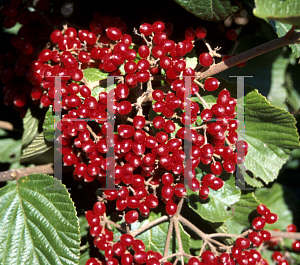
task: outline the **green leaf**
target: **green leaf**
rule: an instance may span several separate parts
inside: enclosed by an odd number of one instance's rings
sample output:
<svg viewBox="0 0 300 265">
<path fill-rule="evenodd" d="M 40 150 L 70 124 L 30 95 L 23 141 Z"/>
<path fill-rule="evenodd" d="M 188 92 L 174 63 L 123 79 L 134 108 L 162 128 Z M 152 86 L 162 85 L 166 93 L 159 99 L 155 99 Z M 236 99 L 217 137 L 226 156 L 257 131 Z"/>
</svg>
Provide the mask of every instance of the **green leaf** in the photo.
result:
<svg viewBox="0 0 300 265">
<path fill-rule="evenodd" d="M 54 144 L 45 141 L 44 132 L 40 132 L 35 138 L 26 148 L 22 151 L 21 160 L 22 163 L 32 161 L 34 161 L 34 164 L 38 164 L 49 163 L 53 162 L 54 156 Z"/>
<path fill-rule="evenodd" d="M 54 142 L 55 132 L 54 116 L 52 112 L 53 112 L 52 106 L 50 106 L 46 114 L 43 126 L 44 134 L 45 139 L 50 142 Z"/>
<path fill-rule="evenodd" d="M 300 2 L 297 0 L 288 0 L 284 1 L 270 0 L 255 0 L 255 7 L 253 11 L 254 15 L 261 18 L 275 20 L 285 23 L 293 24 L 298 25 L 300 24 Z"/>
<path fill-rule="evenodd" d="M 270 70 L 271 76 L 271 84 L 269 93 L 267 97 L 271 104 L 283 109 L 288 110 L 287 104 L 286 103 L 288 95 L 287 89 L 286 89 L 285 85 L 285 81 L 286 69 L 289 63 L 289 59 L 284 57 L 281 53 L 275 60 L 272 65 L 272 69 Z"/>
<path fill-rule="evenodd" d="M 233 2 L 234 1 L 226 0 L 175 0 L 177 3 L 189 12 L 200 18 L 204 20 L 213 21 L 220 21 L 224 20 L 234 13 L 239 9 L 238 5 Z"/>
<path fill-rule="evenodd" d="M 4 162 L 10 163 L 15 161 L 19 161 L 21 155 L 22 141 L 22 134 L 18 132 L 14 131 L 7 131 L 0 128 L 0 162 L 2 163 L 6 163 Z"/>
<path fill-rule="evenodd" d="M 228 209 L 234 204 L 239 201 L 241 192 L 236 186 L 235 177 L 232 176 L 228 181 L 224 182 L 224 186 L 220 189 L 216 191 L 211 189 L 210 190 L 208 199 L 204 201 L 200 198 L 198 194 L 187 188 L 187 195 L 189 199 L 189 207 L 199 214 L 202 218 L 211 222 L 224 222 L 232 217 L 232 212 Z"/>
<path fill-rule="evenodd" d="M 276 223 L 272 224 L 266 224 L 264 229 L 272 229 L 276 228 L 281 230 L 285 230 L 287 225 L 293 223 L 293 213 L 299 211 L 299 199 L 295 196 L 293 194 L 289 189 L 289 188 L 283 185 L 276 183 L 275 182 L 271 188 L 263 188 L 255 190 L 255 195 L 259 201 L 267 206 L 270 210 L 272 212 L 277 214 L 279 218 Z"/>
<path fill-rule="evenodd" d="M 87 68 L 89 69 L 84 69 L 83 72 L 84 77 L 87 81 L 88 82 L 94 82 L 102 80 L 107 78 L 108 74 L 108 73 L 103 72 L 98 69 L 94 68 Z"/>
<path fill-rule="evenodd" d="M 38 132 L 38 128 L 39 120 L 38 118 L 32 115 L 32 111 L 34 110 L 29 108 L 27 111 L 25 116 L 23 120 L 23 127 L 24 129 L 22 137 L 22 144 L 23 148 L 25 147 L 34 139 Z"/>
<path fill-rule="evenodd" d="M 285 36 L 287 32 L 291 29 L 292 25 L 283 23 L 278 21 L 272 21 L 272 24 L 275 24 L 275 28 L 277 33 L 279 37 Z M 291 48 L 296 57 L 300 57 L 300 44 L 293 44 L 289 45 Z"/>
<path fill-rule="evenodd" d="M 244 136 L 249 145 L 249 150 L 244 163 L 247 169 L 253 173 L 255 178 L 259 177 L 261 179 L 267 184 L 277 178 L 278 173 L 282 166 L 287 160 L 292 150 L 299 147 L 299 138 L 295 124 L 295 120 L 293 116 L 287 112 L 271 105 L 258 91 L 246 86 L 245 105 L 244 111 L 245 115 L 245 134 Z M 252 185 L 255 183 L 249 183 L 249 177 L 247 182 Z M 258 186 L 257 184 L 253 186 Z"/>
<path fill-rule="evenodd" d="M 242 194 L 240 200 L 232 206 L 233 216 L 233 218 L 229 219 L 225 222 L 228 228 L 228 233 L 235 234 L 240 234 L 245 228 L 250 226 L 249 220 L 248 217 L 251 212 L 254 211 L 259 203 L 252 192 L 250 192 L 246 194 Z"/>
<path fill-rule="evenodd" d="M 288 94 L 287 101 L 288 106 L 294 111 L 295 111 L 299 110 L 300 106 L 300 94 L 299 96 L 300 91 L 298 87 L 298 85 L 300 82 L 300 75 L 299 77 L 300 66 L 299 64 L 293 65 L 290 64 L 287 68 L 286 74 L 285 76 L 286 86 Z"/>
<path fill-rule="evenodd" d="M 0 231 L 0 264 L 4 265 L 17 264 L 31 265 L 50 264 L 78 264 L 79 258 L 80 237 L 79 236 L 79 224 L 74 205 L 65 187 L 61 183 L 56 180 L 60 190 L 54 190 L 54 178 L 47 175 L 39 174 L 34 174 L 29 176 L 20 178 L 18 183 L 4 186 L 0 191 L 0 220 L 2 228 Z"/>
</svg>

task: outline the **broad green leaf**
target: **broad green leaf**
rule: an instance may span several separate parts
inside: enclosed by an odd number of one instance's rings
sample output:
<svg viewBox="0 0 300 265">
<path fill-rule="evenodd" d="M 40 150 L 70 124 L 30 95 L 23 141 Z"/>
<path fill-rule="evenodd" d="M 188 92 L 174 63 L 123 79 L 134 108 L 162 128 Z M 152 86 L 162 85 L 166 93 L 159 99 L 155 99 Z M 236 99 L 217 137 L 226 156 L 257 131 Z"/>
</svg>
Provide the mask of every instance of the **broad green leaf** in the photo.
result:
<svg viewBox="0 0 300 265">
<path fill-rule="evenodd" d="M 220 21 L 224 20 L 234 13 L 239 9 L 237 3 L 236 5 L 233 1 L 227 0 L 175 0 L 177 3 L 189 12 L 198 17 L 204 20 L 213 21 Z"/>
<path fill-rule="evenodd" d="M 259 201 L 267 206 L 270 210 L 272 212 L 277 214 L 279 218 L 276 223 L 272 224 L 266 224 L 265 227 L 267 229 L 272 229 L 276 228 L 281 230 L 285 230 L 287 225 L 293 223 L 293 212 L 296 213 L 299 211 L 299 199 L 291 192 L 287 186 L 283 186 L 275 182 L 271 188 L 260 188 L 255 191 L 255 195 Z"/>
<path fill-rule="evenodd" d="M 271 71 L 270 70 L 271 76 L 271 84 L 269 93 L 267 97 L 267 98 L 271 104 L 283 109 L 288 110 L 286 103 L 288 95 L 287 90 L 285 86 L 285 79 L 286 69 L 288 65 L 289 61 L 289 59 L 284 57 L 281 53 L 273 63 Z"/>
<path fill-rule="evenodd" d="M 30 142 L 34 139 L 38 132 L 38 127 L 39 121 L 38 117 L 32 115 L 32 111 L 34 111 L 34 110 L 29 108 L 27 111 L 25 116 L 23 120 L 23 127 L 24 129 L 22 137 L 22 148 L 26 147 Z"/>
<path fill-rule="evenodd" d="M 287 104 L 290 108 L 291 110 L 295 111 L 299 110 L 300 106 L 300 90 L 298 86 L 300 82 L 300 75 L 299 77 L 300 66 L 299 64 L 293 65 L 290 64 L 287 68 L 285 77 L 287 92 L 288 93 L 287 100 Z"/>
<path fill-rule="evenodd" d="M 240 200 L 232 206 L 233 217 L 225 222 L 228 228 L 228 233 L 235 234 L 240 234 L 245 228 L 250 226 L 249 219 L 248 220 L 249 215 L 252 211 L 256 210 L 256 208 L 259 203 L 252 192 L 250 192 L 246 194 L 242 194 Z"/>
<path fill-rule="evenodd" d="M 216 191 L 211 189 L 210 188 L 208 200 L 202 200 L 197 193 L 187 188 L 187 195 L 189 199 L 189 207 L 199 214 L 202 218 L 211 222 L 223 222 L 231 218 L 232 218 L 232 211 L 227 208 L 232 207 L 232 205 L 239 201 L 241 192 L 235 185 L 235 178 L 232 176 L 228 181 L 224 182 L 224 186 L 220 189 Z"/>
<path fill-rule="evenodd" d="M 80 237 L 79 236 L 79 222 L 76 214 L 75 207 L 65 187 L 58 181 L 48 175 L 38 174 L 34 174 L 29 176 L 20 178 L 18 183 L 5 186 L 0 191 L 0 220 L 2 228 L 0 232 L 0 264 L 5 265 L 17 264 L 32 265 L 48 265 L 78 264 L 79 258 Z M 54 191 L 53 187 L 57 188 L 57 184 L 60 189 Z M 57 181 L 55 185 L 53 181 Z"/>
<path fill-rule="evenodd" d="M 298 25 L 300 24 L 300 2 L 297 0 L 287 0 L 283 1 L 271 0 L 255 0 L 255 7 L 253 11 L 254 15 L 261 18 L 275 20 L 285 23 L 293 24 Z"/>
<path fill-rule="evenodd" d="M 267 184 L 277 178 L 278 173 L 282 166 L 287 160 L 292 150 L 299 147 L 299 137 L 296 130 L 294 117 L 287 112 L 271 105 L 268 101 L 255 90 L 251 89 L 250 87 L 246 87 L 245 104 L 244 110 L 241 109 L 241 106 L 238 106 L 238 111 L 244 111 L 245 115 L 245 133 L 244 137 L 249 145 L 249 150 L 245 160 L 245 167 L 254 174 L 254 178 L 258 177 Z M 252 185 L 247 179 L 245 180 Z"/>
<path fill-rule="evenodd" d="M 55 131 L 54 116 L 52 112 L 53 112 L 52 106 L 50 106 L 46 114 L 43 126 L 44 134 L 45 139 L 50 142 L 54 142 Z"/>
<path fill-rule="evenodd" d="M 275 26 L 276 31 L 279 37 L 285 36 L 287 32 L 291 29 L 292 25 L 290 24 L 286 24 L 279 21 L 271 21 L 270 23 L 274 24 Z M 291 48 L 296 57 L 300 57 L 300 44 L 293 44 L 289 45 Z M 299 12 L 298 13 L 299 15 Z"/>
<path fill-rule="evenodd" d="M 0 128 L 0 162 L 3 163 L 10 163 L 15 161 L 19 161 L 21 155 L 22 141 L 22 134 L 18 132 L 14 131 L 7 131 Z"/>
<path fill-rule="evenodd" d="M 21 162 L 23 163 L 27 162 L 32 161 L 36 164 L 40 163 L 40 164 L 53 162 L 54 156 L 54 150 L 53 143 L 50 143 L 45 141 L 44 132 L 40 132 L 35 138 L 22 152 L 21 158 Z"/>
<path fill-rule="evenodd" d="M 84 77 L 87 81 L 88 82 L 94 82 L 102 80 L 107 78 L 108 74 L 108 73 L 103 72 L 98 69 L 94 68 L 87 68 L 89 69 L 84 69 L 83 72 Z"/>
</svg>

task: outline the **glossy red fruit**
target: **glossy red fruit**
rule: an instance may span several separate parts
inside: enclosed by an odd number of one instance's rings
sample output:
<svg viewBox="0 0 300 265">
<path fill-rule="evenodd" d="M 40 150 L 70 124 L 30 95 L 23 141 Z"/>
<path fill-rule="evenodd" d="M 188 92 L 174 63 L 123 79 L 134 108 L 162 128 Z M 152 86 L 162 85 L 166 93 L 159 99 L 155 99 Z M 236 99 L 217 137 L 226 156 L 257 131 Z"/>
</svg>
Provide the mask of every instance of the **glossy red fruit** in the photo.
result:
<svg viewBox="0 0 300 265">
<path fill-rule="evenodd" d="M 200 53 L 199 60 L 200 64 L 205 67 L 209 67 L 213 62 L 213 60 L 212 56 L 208 53 L 202 53 L 201 55 Z"/>
<path fill-rule="evenodd" d="M 253 229 L 258 230 L 260 230 L 264 228 L 266 222 L 264 218 L 260 217 L 256 217 L 252 222 L 252 225 Z"/>
<path fill-rule="evenodd" d="M 114 27 L 110 27 L 106 29 L 106 33 L 107 37 L 114 41 L 116 41 L 120 39 L 122 35 L 121 29 L 120 31 L 118 28 Z"/>
<path fill-rule="evenodd" d="M 139 216 L 138 212 L 136 210 L 132 210 L 128 212 L 125 215 L 125 221 L 130 224 L 135 222 L 135 220 L 136 222 Z"/>
<path fill-rule="evenodd" d="M 207 34 L 207 30 L 203 27 L 198 27 L 195 32 L 195 34 L 197 38 L 201 39 L 205 38 Z"/>
</svg>

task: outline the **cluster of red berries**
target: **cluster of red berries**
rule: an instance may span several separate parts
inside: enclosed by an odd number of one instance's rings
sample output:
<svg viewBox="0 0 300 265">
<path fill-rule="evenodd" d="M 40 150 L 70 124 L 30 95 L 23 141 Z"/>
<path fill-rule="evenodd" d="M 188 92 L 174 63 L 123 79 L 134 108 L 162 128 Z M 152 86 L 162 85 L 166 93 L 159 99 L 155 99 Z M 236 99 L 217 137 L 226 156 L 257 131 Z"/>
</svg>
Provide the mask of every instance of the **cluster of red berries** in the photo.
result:
<svg viewBox="0 0 300 265">
<path fill-rule="evenodd" d="M 106 211 L 106 205 L 102 202 L 98 202 L 94 204 L 93 211 L 87 211 L 86 216 L 90 229 L 90 233 L 94 238 L 94 245 L 105 253 L 106 264 L 115 265 L 119 264 L 119 259 L 122 265 L 129 265 L 134 262 L 138 264 L 156 265 L 160 264 L 159 260 L 163 257 L 160 253 L 153 251 L 145 251 L 145 244 L 140 240 L 133 237 L 129 232 L 121 235 L 118 242 L 113 242 L 114 234 L 99 223 L 107 221 L 106 220 L 104 215 Z M 119 196 L 117 203 L 117 207 L 123 208 L 126 207 L 126 203 L 122 202 L 122 198 L 124 199 L 129 193 L 128 188 L 124 187 L 117 193 L 112 193 L 110 192 L 106 193 L 108 199 L 112 200 L 116 195 Z M 148 195 L 144 203 L 144 207 L 155 208 L 158 204 L 158 200 L 152 195 Z M 126 213 L 125 217 L 126 223 L 132 223 L 137 220 L 138 216 L 137 211 L 133 210 Z M 129 207 L 134 207 L 134 204 L 138 204 L 137 199 L 132 197 L 132 200 L 128 200 L 127 205 Z M 86 264 L 92 265 L 93 264 L 103 264 L 92 257 Z M 143 207 L 140 202 L 140 209 Z"/>
<path fill-rule="evenodd" d="M 36 90 L 43 92 L 41 88 L 34 88 L 35 85 L 40 85 L 32 82 L 31 71 L 31 64 L 37 57 L 37 52 L 36 47 L 39 47 L 41 32 L 48 32 L 49 29 L 46 23 L 42 23 L 45 16 L 55 25 L 60 22 L 52 15 L 49 12 L 51 8 L 51 3 L 47 0 L 40 0 L 33 3 L 29 1 L 15 0 L 11 0 L 9 5 L 2 5 L 1 12 L 5 17 L 3 22 L 3 26 L 8 29 L 14 27 L 18 22 L 20 27 L 16 36 L 10 37 L 10 43 L 15 50 L 0 55 L 0 61 L 1 81 L 4 85 L 3 90 L 4 96 L 4 104 L 8 106 L 13 106 L 16 110 L 20 112 L 21 117 L 24 117 L 28 106 L 32 104 L 39 104 L 40 102 L 35 100 L 35 96 L 31 97 L 31 94 Z"/>
<path fill-rule="evenodd" d="M 198 104 L 190 100 L 191 116 L 181 113 L 179 119 L 183 125 L 172 138 L 177 126 L 172 119 L 180 112 L 184 111 L 187 103 L 185 82 L 181 76 L 189 76 L 195 81 L 195 70 L 187 66 L 184 56 L 193 49 L 195 38 L 204 39 L 207 33 L 205 27 L 187 28 L 184 41 L 176 43 L 169 39 L 172 32 L 172 25 L 158 21 L 152 24 L 145 23 L 140 26 L 138 34 L 144 42 L 139 46 L 132 42 L 131 36 L 126 33 L 126 25 L 121 19 L 104 16 L 96 13 L 87 30 L 79 30 L 69 27 L 53 31 L 50 37 L 51 43 L 35 57 L 34 44 L 25 35 L 26 30 L 22 28 L 17 36 L 11 38 L 11 43 L 17 50 L 18 60 L 12 52 L 1 57 L 3 74 L 1 78 L 4 85 L 4 103 L 24 112 L 27 104 L 39 104 L 44 107 L 52 106 L 58 89 L 55 85 L 55 76 L 61 76 L 61 104 L 63 111 L 63 118 L 56 126 L 63 132 L 58 138 L 65 167 L 74 165 L 74 179 L 90 182 L 96 179 L 105 186 L 107 182 L 107 177 L 113 176 L 113 185 L 119 185 L 119 190 L 106 190 L 103 194 L 104 200 L 96 203 L 93 210 L 85 213 L 95 245 L 105 252 L 106 264 L 144 264 L 151 265 L 160 264 L 161 254 L 153 251 L 145 251 L 145 244 L 129 234 L 123 234 L 118 242 L 113 242 L 114 234 L 103 225 L 107 221 L 105 214 L 106 210 L 105 201 L 115 201 L 117 211 L 124 211 L 124 220 L 128 225 L 137 221 L 140 215 L 147 217 L 160 203 L 164 203 L 166 212 L 170 217 L 177 213 L 177 201 L 186 195 L 185 180 L 189 189 L 198 193 L 201 199 L 206 200 L 209 194 L 209 188 L 213 190 L 222 189 L 224 182 L 219 176 L 224 171 L 234 173 L 236 164 L 243 162 L 249 146 L 245 141 L 237 141 L 237 132 L 238 122 L 234 119 L 236 102 L 226 89 L 221 91 L 215 104 L 208 108 L 201 110 Z M 136 115 L 132 120 L 132 125 L 119 124 L 112 143 L 108 136 L 108 130 L 115 130 L 107 121 L 108 113 L 133 116 L 132 104 L 129 98 L 130 92 L 138 83 L 142 84 L 151 80 L 160 70 L 164 70 L 165 78 L 170 88 L 168 94 L 154 87 L 152 94 L 153 101 L 152 110 L 158 114 L 151 122 L 141 115 Z M 91 89 L 82 77 L 85 68 L 98 68 L 112 76 L 124 75 L 124 80 L 109 92 L 101 92 L 97 98 L 91 96 Z M 201 261 L 197 258 L 191 258 L 188 264 L 233 264 L 237 257 L 226 253 L 216 256 L 209 250 L 202 252 Z M 26 26 L 26 15 L 16 20 L 18 9 L 22 4 L 12 0 L 12 6 L 7 6 L 0 11 L 7 16 L 6 28 L 13 27 L 13 19 Z M 195 169 L 200 163 L 210 165 L 211 173 L 204 175 L 201 181 L 197 180 Z M 214 61 L 213 55 L 205 52 L 199 55 L 199 64 L 203 67 L 210 67 Z M 203 86 L 206 91 L 213 91 L 219 88 L 219 81 L 214 78 L 207 78 Z M 183 126 L 195 123 L 199 115 L 203 121 L 203 133 Z M 38 9 L 47 13 L 47 0 L 40 0 Z M 199 91 L 198 84 L 191 82 L 191 95 L 196 95 Z M 146 125 L 151 123 L 159 132 L 154 136 Z M 105 157 L 110 148 L 114 148 L 114 157 Z M 259 255 L 252 249 L 251 258 L 258 260 Z M 92 258 L 86 264 L 100 264 L 97 260 Z M 185 150 L 183 143 L 186 139 L 189 143 L 189 150 Z M 108 102 L 108 98 L 114 98 L 114 102 Z M 125 75 L 120 71 L 124 66 Z M 27 14 L 29 18 L 34 14 Z M 84 119 L 75 121 L 71 119 Z"/>
</svg>

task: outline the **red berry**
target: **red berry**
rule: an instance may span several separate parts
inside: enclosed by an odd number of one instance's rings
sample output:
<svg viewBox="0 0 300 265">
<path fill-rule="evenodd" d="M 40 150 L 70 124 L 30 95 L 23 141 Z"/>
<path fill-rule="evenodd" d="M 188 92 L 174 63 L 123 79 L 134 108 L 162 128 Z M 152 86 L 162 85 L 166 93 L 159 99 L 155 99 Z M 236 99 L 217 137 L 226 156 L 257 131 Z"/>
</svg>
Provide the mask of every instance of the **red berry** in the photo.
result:
<svg viewBox="0 0 300 265">
<path fill-rule="evenodd" d="M 207 30 L 203 27 L 198 27 L 195 32 L 195 34 L 197 38 L 201 39 L 205 38 L 207 34 Z"/>
<path fill-rule="evenodd" d="M 226 33 L 226 38 L 231 41 L 233 41 L 237 39 L 237 32 L 233 29 L 229 29 Z"/>
<path fill-rule="evenodd" d="M 203 252 L 201 256 L 203 262 L 208 263 L 208 262 L 212 262 L 214 258 L 214 255 L 212 251 L 207 250 Z"/>
<path fill-rule="evenodd" d="M 294 233 L 292 232 L 297 232 L 297 227 L 293 224 L 291 224 L 286 227 L 286 231 L 289 232 Z"/>
<path fill-rule="evenodd" d="M 275 223 L 278 219 L 278 215 L 274 213 L 269 213 L 265 215 L 265 219 L 266 223 L 271 224 Z"/>
<path fill-rule="evenodd" d="M 209 78 L 205 80 L 204 87 L 207 91 L 212 91 L 216 90 L 219 86 L 220 82 L 215 78 Z"/>
<path fill-rule="evenodd" d="M 212 56 L 208 53 L 202 53 L 201 55 L 200 53 L 199 60 L 200 64 L 205 67 L 209 67 L 213 62 L 213 60 Z"/>
<path fill-rule="evenodd" d="M 264 228 L 266 222 L 264 218 L 260 217 L 257 217 L 253 220 L 252 225 L 253 229 L 258 230 L 260 230 Z"/>
<path fill-rule="evenodd" d="M 300 252 L 300 241 L 298 240 L 297 240 L 293 242 L 292 247 L 293 251 L 298 252 Z"/>
<path fill-rule="evenodd" d="M 139 216 L 138 212 L 136 210 L 132 210 L 128 212 L 125 215 L 125 221 L 130 224 L 135 222 L 135 220 L 136 222 Z"/>
<path fill-rule="evenodd" d="M 106 29 L 106 34 L 108 37 L 109 38 L 114 41 L 116 41 L 120 39 L 122 35 L 121 29 L 120 31 L 118 28 L 114 27 L 110 27 Z"/>
<path fill-rule="evenodd" d="M 251 243 L 249 239 L 245 238 L 237 238 L 235 243 L 237 247 L 241 249 L 245 249 L 249 248 L 249 247 Z"/>
</svg>

